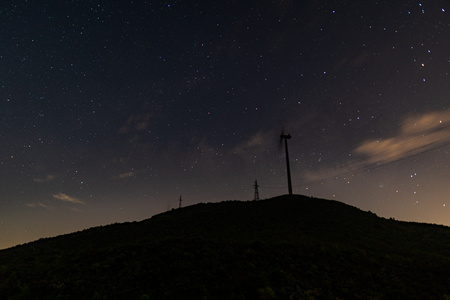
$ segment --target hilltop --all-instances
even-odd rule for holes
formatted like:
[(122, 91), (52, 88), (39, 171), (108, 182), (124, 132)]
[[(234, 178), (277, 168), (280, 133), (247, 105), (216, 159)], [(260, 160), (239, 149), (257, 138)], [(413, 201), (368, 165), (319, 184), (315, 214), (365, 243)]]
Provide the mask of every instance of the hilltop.
[(144, 221), (103, 226), (53, 238), (45, 239), (0, 251), (0, 299), (247, 299), (449, 299), (450, 292), (450, 228), (436, 225), (402, 222), (380, 218), (370, 212), (365, 212), (340, 202), (295, 195), (278, 197), (260, 201), (229, 201), (217, 203), (202, 203), (156, 215)]

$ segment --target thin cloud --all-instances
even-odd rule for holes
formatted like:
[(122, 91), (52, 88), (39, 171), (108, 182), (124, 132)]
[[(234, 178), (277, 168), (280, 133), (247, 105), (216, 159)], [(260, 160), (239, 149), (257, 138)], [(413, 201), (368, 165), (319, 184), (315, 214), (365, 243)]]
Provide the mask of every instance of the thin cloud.
[(148, 130), (150, 126), (151, 116), (152, 115), (148, 113), (146, 114), (133, 114), (128, 118), (127, 123), (120, 128), (119, 131), (120, 134), (125, 134)]
[(363, 142), (356, 147), (353, 152), (358, 159), (349, 164), (305, 174), (304, 178), (310, 182), (330, 179), (342, 176), (347, 176), (362, 172), (366, 170), (381, 167), (420, 154), (437, 149), (450, 144), (450, 110), (425, 113), (419, 116), (412, 116), (405, 118), (396, 134), (390, 137), (377, 139), (370, 139)]
[(133, 172), (128, 172), (120, 174), (119, 173), (119, 178), (123, 179), (124, 178), (132, 177), (134, 174)]
[(425, 152), (450, 143), (450, 111), (443, 111), (441, 112), (431, 112), (418, 117), (409, 117), (403, 122), (399, 131), (395, 136), (386, 139), (370, 140), (364, 141), (355, 149), (355, 153), (366, 156), (367, 163), (387, 163)]
[(250, 139), (238, 145), (233, 149), (234, 153), (241, 154), (245, 153), (250, 150), (254, 151), (255, 149), (259, 148), (261, 149), (267, 147), (267, 142), (270, 138), (268, 133), (258, 132), (256, 134), (250, 137)]
[(38, 208), (38, 207), (50, 210), (54, 208), (53, 207), (46, 205), (40, 202), (36, 203), (30, 203), (26, 204), (27, 207), (34, 208)]
[(80, 212), (82, 212), (82, 210), (74, 207), (69, 208), (71, 211), (79, 213)]
[(56, 177), (50, 174), (48, 175), (43, 178), (34, 178), (33, 181), (37, 183), (43, 183), (52, 181)]
[(66, 202), (72, 203), (74, 204), (78, 204), (85, 205), (86, 203), (78, 199), (67, 195), (63, 193), (61, 193), (53, 195), (53, 198)]

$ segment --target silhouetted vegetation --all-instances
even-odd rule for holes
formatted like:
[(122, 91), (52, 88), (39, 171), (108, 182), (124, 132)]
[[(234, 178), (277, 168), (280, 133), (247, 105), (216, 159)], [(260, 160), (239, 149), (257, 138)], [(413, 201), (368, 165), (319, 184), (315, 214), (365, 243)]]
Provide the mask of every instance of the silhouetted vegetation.
[(144, 221), (92, 228), (84, 231), (34, 242), (0, 251), (0, 299), (450, 299), (450, 227), (388, 220), (339, 202), (299, 196), (281, 196), (269, 200), (247, 202), (233, 201), (195, 205), (160, 214)]

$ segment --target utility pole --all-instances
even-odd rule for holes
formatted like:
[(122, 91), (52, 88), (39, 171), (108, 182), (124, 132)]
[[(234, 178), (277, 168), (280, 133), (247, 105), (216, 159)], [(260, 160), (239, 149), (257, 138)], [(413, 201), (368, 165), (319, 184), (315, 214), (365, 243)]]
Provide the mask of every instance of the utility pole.
[(288, 189), (289, 195), (292, 195), (292, 187), (290, 170), (290, 166), (288, 150), (288, 144), (287, 140), (292, 138), (290, 134), (286, 135), (282, 133), (280, 136), (281, 139), (284, 139), (285, 144), (286, 158), (287, 173), (288, 185)]
[(257, 184), (257, 180), (255, 180), (254, 186), (255, 190), (254, 199), (255, 201), (259, 200), (259, 194), (258, 189), (259, 185)]
[(179, 201), (179, 208), (183, 207), (182, 206), (182, 198), (180, 194)]

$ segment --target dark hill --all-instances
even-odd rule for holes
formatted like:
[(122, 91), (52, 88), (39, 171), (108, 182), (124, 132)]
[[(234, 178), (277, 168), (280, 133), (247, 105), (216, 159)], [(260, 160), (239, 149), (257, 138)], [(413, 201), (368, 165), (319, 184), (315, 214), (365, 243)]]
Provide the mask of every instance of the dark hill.
[(450, 299), (450, 227), (388, 220), (339, 202), (299, 196), (282, 196), (267, 200), (254, 202), (231, 201), (218, 203), (199, 204), (163, 213), (141, 222), (108, 225), (54, 238), (45, 239), (0, 251), (0, 299), (398, 299)]

